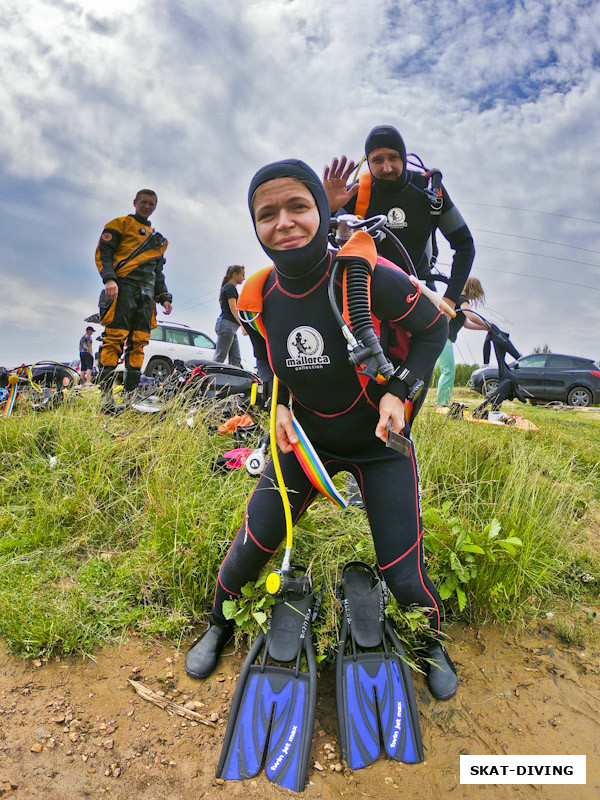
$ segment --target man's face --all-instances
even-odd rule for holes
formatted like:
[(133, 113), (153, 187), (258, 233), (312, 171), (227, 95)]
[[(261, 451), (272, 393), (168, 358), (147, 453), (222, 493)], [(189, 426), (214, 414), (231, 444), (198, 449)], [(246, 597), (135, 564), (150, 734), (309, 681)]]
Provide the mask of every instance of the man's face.
[(398, 151), (384, 147), (374, 149), (370, 152), (367, 159), (370, 171), (376, 179), (387, 180), (395, 180), (401, 177), (404, 165)]
[(146, 194), (141, 194), (133, 202), (137, 214), (145, 218), (149, 218), (157, 206), (157, 200), (155, 196)]

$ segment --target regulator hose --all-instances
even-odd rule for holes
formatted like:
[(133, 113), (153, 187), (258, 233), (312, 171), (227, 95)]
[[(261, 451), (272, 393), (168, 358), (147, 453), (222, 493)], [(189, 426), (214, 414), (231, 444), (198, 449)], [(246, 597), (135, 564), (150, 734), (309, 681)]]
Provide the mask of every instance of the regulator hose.
[(363, 347), (351, 353), (350, 360), (357, 365), (364, 364), (364, 372), (372, 378), (379, 382), (385, 382), (391, 377), (394, 371), (394, 366), (385, 355), (375, 332), (371, 315), (369, 286), (371, 273), (369, 265), (363, 262), (349, 262), (346, 267), (346, 286), (347, 304), (351, 330), (356, 339), (361, 343)]

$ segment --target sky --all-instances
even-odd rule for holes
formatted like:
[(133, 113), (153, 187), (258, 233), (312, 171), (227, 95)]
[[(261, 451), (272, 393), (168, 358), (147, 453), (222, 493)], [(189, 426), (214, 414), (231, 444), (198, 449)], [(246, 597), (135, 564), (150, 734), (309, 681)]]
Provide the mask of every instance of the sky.
[[(213, 335), (222, 278), (229, 264), (244, 264), (248, 275), (268, 263), (254, 236), (247, 207), (247, 188), (255, 171), (268, 162), (287, 157), (302, 158), (318, 172), (338, 154), (360, 159), (367, 133), (374, 125), (393, 124), (402, 132), (408, 150), (442, 171), (444, 185), (472, 231), (477, 251), (472, 273), (482, 281), (487, 299), (483, 313), (507, 331), (522, 354), (546, 345), (553, 351), (600, 359), (600, 160), (598, 122), (600, 103), (600, 2), (589, 0), (382, 0), (227, 0), (221, 4), (200, 0), (4, 0), (0, 12), (0, 364), (9, 367), (42, 359), (76, 359), (85, 317), (95, 311), (101, 284), (93, 256), (104, 223), (130, 212), (138, 188), (154, 188), (160, 200), (151, 222), (169, 241), (165, 274), (174, 297), (172, 319)], [(455, 352), (457, 361), (482, 363), (482, 333), (461, 331)], [(448, 273), (452, 254), (441, 238), (439, 262)], [(247, 339), (242, 343), (248, 364), (252, 364)]]

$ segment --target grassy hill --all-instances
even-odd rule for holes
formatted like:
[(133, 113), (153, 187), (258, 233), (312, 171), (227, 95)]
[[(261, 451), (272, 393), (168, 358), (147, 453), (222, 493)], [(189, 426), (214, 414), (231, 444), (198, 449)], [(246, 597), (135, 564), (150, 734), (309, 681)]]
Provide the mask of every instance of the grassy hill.
[[(91, 392), (51, 411), (37, 412), (18, 407), (12, 417), (0, 420), (0, 633), (14, 652), (35, 657), (60, 652), (87, 652), (128, 633), (181, 639), (210, 608), (218, 566), (243, 516), (246, 500), (256, 481), (243, 470), (217, 474), (210, 468), (215, 458), (236, 444), (209, 431), (219, 415), (207, 407), (188, 426), (189, 408), (176, 402), (163, 419), (130, 411), (108, 424), (109, 433), (97, 416), (98, 396)], [(426, 405), (414, 428), (421, 473), (428, 568), (445, 599), (447, 615), (454, 620), (523, 620), (565, 602), (575, 602), (599, 594), (600, 562), (597, 545), (600, 534), (600, 414), (517, 406), (540, 428), (536, 433), (449, 420)], [(324, 499), (315, 503), (296, 528), (294, 561), (311, 566), (315, 583), (324, 587), (323, 611), (316, 627), (320, 650), (329, 653), (336, 640), (336, 609), (333, 589), (339, 566), (353, 558), (375, 561), (365, 513), (354, 507), (342, 512)], [(253, 631), (252, 603), (264, 594), (260, 585), (249, 594), (246, 629)], [(407, 626), (419, 627), (417, 616), (399, 615)], [(475, 405), (475, 396), (465, 389), (461, 394)]]

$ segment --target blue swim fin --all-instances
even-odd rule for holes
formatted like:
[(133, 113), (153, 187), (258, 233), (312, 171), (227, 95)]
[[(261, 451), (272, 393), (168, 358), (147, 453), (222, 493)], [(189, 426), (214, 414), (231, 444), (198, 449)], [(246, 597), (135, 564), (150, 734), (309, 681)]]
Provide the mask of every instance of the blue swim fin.
[[(310, 626), (316, 616), (319, 604), (312, 593), (306, 596), (290, 595), (273, 605), (266, 635), (262, 633), (251, 648), (242, 670), (232, 705), (220, 760), (217, 769), (217, 777), (229, 780), (241, 780), (255, 776), (264, 764), (268, 779), (286, 788), (296, 791), (304, 790), (315, 717), (317, 673)], [(282, 663), (296, 662), (291, 668), (267, 664), (267, 658)], [(306, 656), (307, 672), (300, 669), (302, 655)], [(261, 663), (255, 663), (264, 648)]]
[[(385, 615), (386, 593), (385, 585), (373, 569), (363, 562), (355, 561), (347, 564), (342, 570), (341, 599), (343, 607), (343, 620), (336, 662), (336, 697), (342, 756), (351, 769), (360, 769), (372, 763), (379, 757), (382, 743), (389, 756), (397, 761), (415, 763), (423, 761), (423, 750), (416, 701), (410, 673), (403, 647)], [(346, 646), (349, 641), (352, 651), (347, 655)]]

